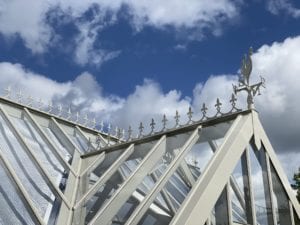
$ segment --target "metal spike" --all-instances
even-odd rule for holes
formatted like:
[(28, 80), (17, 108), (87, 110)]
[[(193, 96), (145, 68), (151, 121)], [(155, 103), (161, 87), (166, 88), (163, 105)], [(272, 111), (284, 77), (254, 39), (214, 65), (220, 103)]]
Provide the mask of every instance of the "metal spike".
[(99, 125), (99, 128), (101, 132), (103, 132), (104, 124), (104, 122), (102, 120)]
[(235, 95), (232, 93), (230, 101), (232, 108), (230, 112), (233, 112), (234, 110), (237, 111), (238, 109), (236, 107), (236, 103), (237, 99)]
[(166, 116), (164, 113), (162, 121), (163, 126), (162, 131), (165, 131), (166, 129), (167, 121), (168, 121)]
[(28, 97), (28, 101), (27, 105), (31, 107), (33, 102), (33, 98), (30, 94)]
[(96, 118), (94, 117), (92, 121), (92, 128), (95, 128), (96, 126)]
[(107, 127), (107, 133), (110, 133), (111, 129), (111, 124), (109, 123)]
[(192, 121), (193, 113), (192, 109), (190, 106), (187, 114), (188, 118), (188, 124), (194, 122)]
[(22, 101), (22, 96), (23, 98), (22, 92), (20, 89), (17, 94), (17, 102), (21, 103)]
[(128, 132), (128, 136), (127, 141), (131, 141), (132, 139), (132, 133), (133, 131), (131, 126), (129, 124)]
[(41, 98), (40, 98), (37, 104), (38, 104), (38, 109), (41, 110), (42, 110), (44, 104)]
[(5, 89), (5, 93), (4, 97), (6, 98), (10, 98), (11, 96), (11, 85), (10, 85)]
[(115, 130), (115, 135), (113, 136), (118, 137), (118, 131), (119, 129), (116, 125)]
[(116, 136), (118, 139), (119, 144), (121, 141), (122, 136), (122, 132), (120, 128), (117, 129), (117, 134)]
[(79, 112), (76, 112), (75, 118), (75, 122), (78, 123), (80, 115), (79, 116)]
[(207, 119), (207, 112), (208, 108), (207, 108), (205, 103), (204, 102), (201, 109), (202, 115), (202, 116), (201, 120)]
[(222, 104), (219, 99), (220, 98), (217, 98), (215, 106), (217, 111), (216, 115), (221, 114), (223, 114), (221, 112), (221, 108)]
[(69, 120), (71, 117), (72, 116), (71, 107), (69, 107), (67, 113), (67, 119)]
[(156, 124), (153, 118), (151, 120), (150, 126), (151, 130), (150, 134), (153, 134), (154, 132), (155, 126)]
[(61, 116), (62, 112), (62, 105), (60, 103), (57, 108), (58, 108), (58, 116)]
[(123, 139), (124, 141), (125, 135), (125, 129), (122, 129), (121, 135), (121, 139)]
[(85, 114), (84, 119), (84, 125), (87, 125), (88, 123), (88, 114)]
[(177, 110), (176, 109), (176, 113), (174, 119), (175, 117), (175, 127), (178, 127), (179, 126), (179, 122), (180, 116)]
[(142, 123), (143, 122), (140, 122), (139, 129), (139, 135), (138, 136), (139, 138), (143, 136), (143, 133), (144, 127)]
[(51, 100), (50, 100), (48, 104), (48, 113), (50, 113), (51, 112), (53, 108), (53, 104)]

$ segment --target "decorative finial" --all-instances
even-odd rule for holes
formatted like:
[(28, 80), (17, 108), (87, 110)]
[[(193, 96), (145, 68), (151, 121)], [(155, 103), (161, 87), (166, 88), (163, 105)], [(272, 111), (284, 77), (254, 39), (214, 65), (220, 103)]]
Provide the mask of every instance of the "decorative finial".
[(166, 115), (165, 114), (163, 115), (162, 124), (163, 126), (162, 131), (165, 131), (166, 130), (167, 120), (168, 122)]
[(48, 104), (48, 113), (50, 113), (51, 112), (53, 108), (53, 104), (51, 100), (50, 100)]
[(88, 123), (88, 114), (85, 114), (84, 119), (84, 125), (87, 125)]
[(5, 93), (4, 97), (6, 98), (10, 98), (11, 92), (11, 86), (9, 85), (5, 90), (4, 89)]
[(207, 118), (207, 114), (206, 116), (207, 112), (208, 108), (207, 108), (205, 103), (203, 103), (201, 110), (202, 114), (202, 118), (200, 120), (208, 119)]
[(31, 107), (33, 102), (33, 97), (30, 95), (29, 94), (28, 99), (27, 105)]
[(239, 83), (238, 86), (234, 85), (233, 84), (233, 89), (235, 94), (242, 91), (246, 91), (248, 95), (247, 98), (248, 109), (254, 109), (254, 96), (256, 96), (257, 92), (259, 96), (260, 94), (260, 89), (261, 87), (265, 87), (265, 79), (261, 77), (261, 81), (258, 83), (252, 85), (251, 86), (249, 81), (252, 70), (252, 61), (251, 56), (253, 52), (253, 48), (250, 48), (248, 55), (249, 56), (245, 55), (242, 61), (241, 70), (241, 75), (239, 79)]
[(104, 124), (104, 122), (102, 120), (99, 125), (99, 128), (101, 132), (103, 132)]
[(138, 138), (139, 138), (143, 136), (143, 133), (144, 127), (142, 122), (141, 121), (139, 127), (139, 131)]
[(38, 104), (38, 109), (41, 110), (42, 110), (44, 104), (41, 98), (39, 98), (39, 100), (37, 104)]
[(222, 115), (221, 108), (222, 104), (219, 99), (220, 98), (217, 98), (215, 106), (216, 108), (216, 112), (217, 110), (216, 115), (220, 115), (218, 114)]
[(180, 116), (177, 110), (176, 109), (176, 113), (174, 119), (175, 117), (175, 127), (178, 127), (179, 126), (179, 122)]
[(235, 94), (232, 93), (230, 101), (232, 107), (230, 111), (231, 112), (235, 111), (239, 111), (241, 110), (237, 108), (236, 105), (237, 99), (235, 95)]
[(154, 132), (155, 126), (156, 124), (153, 118), (151, 120), (150, 127), (151, 129), (150, 134), (153, 134)]
[(127, 141), (131, 141), (132, 139), (132, 133), (133, 131), (130, 125), (129, 124), (128, 132), (128, 136)]
[(192, 108), (190, 107), (189, 107), (187, 115), (188, 117), (188, 122), (187, 123), (189, 124), (193, 122), (192, 120), (193, 114)]
[(79, 119), (79, 115), (80, 117), (79, 112), (76, 112), (75, 118), (75, 122), (78, 123)]
[(62, 112), (62, 105), (60, 103), (57, 108), (58, 108), (58, 116), (61, 116)]
[(94, 129), (96, 126), (96, 118), (94, 117), (92, 121), (92, 128)]
[(22, 101), (22, 99), (23, 95), (21, 90), (19, 90), (17, 94), (17, 102), (21, 103)]
[(72, 116), (71, 107), (69, 107), (67, 113), (67, 119), (68, 121), (71, 117)]

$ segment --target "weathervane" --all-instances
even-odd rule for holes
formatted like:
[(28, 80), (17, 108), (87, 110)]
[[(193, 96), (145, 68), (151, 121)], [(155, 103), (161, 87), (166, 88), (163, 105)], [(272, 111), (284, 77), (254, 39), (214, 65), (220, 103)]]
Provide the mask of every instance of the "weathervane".
[(254, 96), (256, 96), (256, 94), (260, 95), (260, 89), (261, 87), (265, 87), (265, 80), (262, 76), (260, 82), (252, 85), (249, 84), (249, 81), (252, 70), (252, 63), (251, 56), (253, 52), (253, 51), (252, 47), (251, 49), (250, 47), (248, 55), (245, 55), (242, 61), (241, 70), (241, 75), (239, 79), (239, 83), (238, 86), (234, 85), (233, 84), (233, 89), (235, 94), (242, 91), (246, 91), (248, 95), (247, 97), (248, 109), (253, 109), (254, 107)]

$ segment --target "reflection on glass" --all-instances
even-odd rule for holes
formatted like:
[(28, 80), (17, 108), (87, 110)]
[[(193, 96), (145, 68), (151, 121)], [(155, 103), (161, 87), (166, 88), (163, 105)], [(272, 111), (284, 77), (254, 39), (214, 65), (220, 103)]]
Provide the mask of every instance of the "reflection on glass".
[(37, 222), (38, 223), (33, 222), (33, 218), (31, 218), (32, 216), (27, 210), (25, 206), (21, 200), (17, 191), (7, 175), (4, 169), (3, 168), (2, 162), (0, 162), (0, 180), (1, 178), (0, 187), (0, 213), (1, 217), (0, 220), (0, 224), (26, 225), (40, 224)]
[(293, 210), (294, 214), (293, 212), (294, 217), (294, 221), (295, 225), (300, 225), (300, 216), (299, 218), (294, 208)]
[(232, 199), (232, 210), (233, 222), (236, 222), (242, 224), (253, 224), (252, 219), (250, 193), (249, 185), (248, 172), (247, 167), (246, 152), (244, 152), (239, 161), (232, 174), (230, 178), (231, 193)]
[(270, 197), (268, 177), (267, 173), (266, 158), (264, 149), (260, 149), (259, 151), (255, 149), (255, 151), (250, 145), (250, 157), (251, 165), (252, 179), (255, 203), (255, 207), (257, 220), (257, 223), (261, 225), (274, 225), (273, 221), (271, 203)]
[(211, 224), (214, 225), (229, 225), (228, 205), (227, 195), (227, 191), (226, 187), (225, 187), (218, 199), (214, 207), (211, 218)]
[(270, 163), (272, 177), (274, 202), (275, 209), (276, 215), (276, 224), (279, 225), (288, 225), (292, 224), (291, 219), (289, 204), (289, 200), (275, 170), (273, 165)]

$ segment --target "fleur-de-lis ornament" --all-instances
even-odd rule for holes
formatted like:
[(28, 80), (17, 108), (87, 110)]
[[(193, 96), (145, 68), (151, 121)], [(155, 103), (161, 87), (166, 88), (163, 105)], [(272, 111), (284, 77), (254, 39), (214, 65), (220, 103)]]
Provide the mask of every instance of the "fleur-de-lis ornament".
[(180, 116), (177, 110), (176, 111), (174, 119), (175, 117), (175, 127), (179, 127)]
[(69, 107), (67, 113), (67, 119), (68, 121), (71, 117), (72, 116), (71, 107)]
[(140, 122), (139, 129), (138, 127), (139, 131), (138, 138), (142, 137), (143, 135), (143, 133), (144, 127), (142, 122)]
[(129, 124), (128, 132), (128, 136), (127, 141), (131, 141), (132, 139), (132, 133), (133, 131), (131, 126)]
[(39, 98), (39, 100), (37, 104), (38, 104), (38, 109), (41, 110), (42, 110), (44, 104), (41, 98)]
[(203, 103), (201, 110), (202, 114), (202, 118), (200, 119), (201, 121), (207, 119), (207, 112), (208, 108), (207, 108), (205, 103)]
[(48, 104), (48, 113), (50, 113), (51, 112), (53, 108), (53, 104), (51, 100), (50, 100)]
[(166, 129), (167, 121), (168, 121), (166, 116), (164, 113), (162, 121), (162, 131), (165, 131)]
[(31, 107), (33, 102), (33, 97), (30, 95), (29, 94), (28, 99), (27, 105)]
[(154, 132), (156, 123), (155, 122), (153, 118), (151, 120), (150, 127), (151, 129), (150, 134), (153, 134)]
[(103, 132), (104, 126), (104, 122), (102, 120), (99, 125), (99, 128), (101, 132)]
[(216, 115), (221, 114), (222, 114), (221, 109), (222, 104), (219, 99), (220, 98), (217, 98), (215, 106), (216, 107), (216, 111), (217, 111)]
[(5, 90), (4, 98), (5, 97), (6, 98), (10, 98), (11, 96), (11, 86), (9, 85)]
[(193, 114), (192, 108), (190, 106), (187, 114), (188, 118), (188, 122), (187, 123), (189, 124), (193, 122), (192, 120)]
[(23, 95), (21, 90), (19, 90), (17, 94), (17, 102), (21, 103), (22, 101)]

